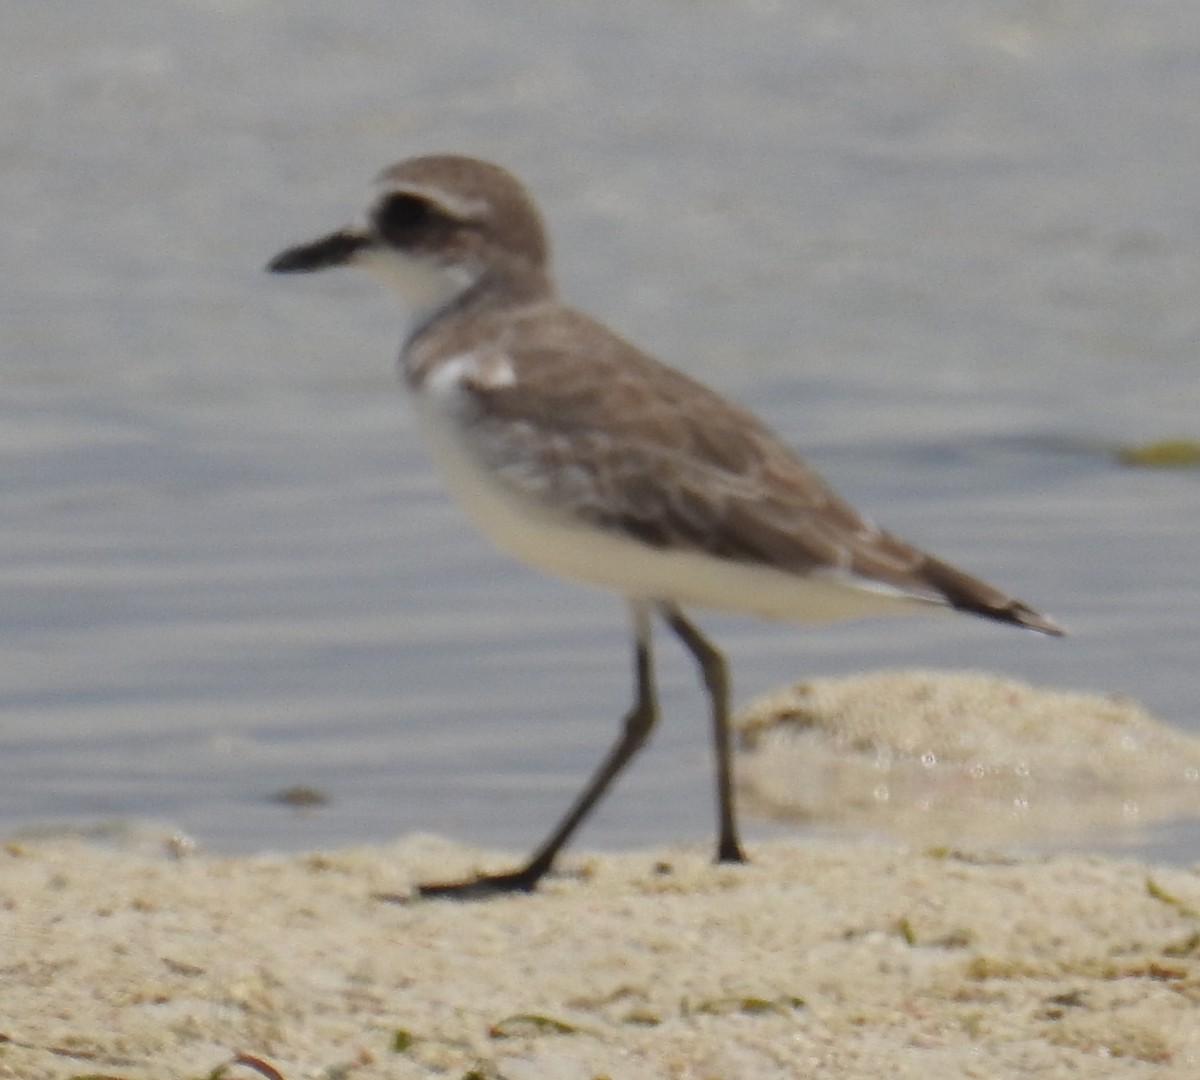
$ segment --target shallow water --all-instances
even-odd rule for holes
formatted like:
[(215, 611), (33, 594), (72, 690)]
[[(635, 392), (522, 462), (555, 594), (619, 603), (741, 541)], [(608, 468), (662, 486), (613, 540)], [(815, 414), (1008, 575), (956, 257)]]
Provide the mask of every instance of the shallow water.
[[(513, 567), (474, 536), (440, 494), (414, 436), (392, 372), (403, 320), (370, 283), (348, 274), (280, 281), (261, 272), (276, 250), (352, 219), (377, 168), (405, 155), (450, 149), (499, 159), (532, 183), (552, 224), (564, 292), (635, 340), (759, 411), (873, 517), (1059, 617), (1074, 633), (1063, 643), (963, 619), (883, 620), (816, 629), (701, 617), (733, 661), (739, 699), (794, 678), (887, 666), (980, 667), (1050, 685), (1130, 695), (1166, 719), (1197, 732), (1200, 473), (1120, 469), (1111, 445), (1199, 432), (1200, 212), (1193, 171), (1200, 154), (1200, 9), (1186, 0), (1142, 4), (858, 3), (517, 4), (356, 2), (52, 0), (8, 13), (0, 50), (3, 350), (0, 354), (0, 828), (146, 818), (173, 823), (218, 850), (285, 848), (379, 839), (422, 828), (523, 850), (543, 833), (613, 737), (629, 692), (625, 614), (617, 601)], [(580, 840), (590, 847), (709, 837), (712, 816), (703, 705), (687, 660), (663, 643), (665, 729)], [(1159, 854), (1194, 859), (1200, 831), (1192, 824), (1147, 838)], [(291, 783), (320, 788), (331, 805), (300, 814), (269, 799)]]

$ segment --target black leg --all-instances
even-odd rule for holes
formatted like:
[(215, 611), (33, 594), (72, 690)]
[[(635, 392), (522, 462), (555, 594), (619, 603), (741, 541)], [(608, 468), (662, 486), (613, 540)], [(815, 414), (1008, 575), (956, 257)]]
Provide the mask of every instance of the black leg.
[(733, 799), (730, 728), (729, 719), (729, 683), (724, 657), (674, 605), (662, 604), (659, 609), (663, 617), (698, 663), (711, 700), (714, 744), (716, 760), (717, 790), (719, 817), (719, 836), (716, 858), (718, 862), (745, 862), (746, 858), (738, 838)]
[(503, 892), (532, 891), (540, 880), (550, 869), (557, 854), (605, 793), (611, 783), (645, 743), (657, 719), (657, 705), (653, 681), (653, 664), (649, 610), (635, 603), (632, 607), (635, 636), (635, 666), (636, 694), (634, 703), (624, 720), (620, 737), (573, 806), (556, 828), (521, 869), (502, 875), (481, 875), (465, 882), (423, 884), (417, 887), (419, 895), (426, 897), (481, 898)]

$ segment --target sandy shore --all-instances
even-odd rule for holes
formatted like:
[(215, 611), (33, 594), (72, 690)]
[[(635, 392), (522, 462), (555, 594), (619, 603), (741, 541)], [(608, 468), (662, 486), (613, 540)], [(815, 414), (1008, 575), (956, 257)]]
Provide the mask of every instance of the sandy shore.
[[(699, 849), (570, 858), (540, 893), (473, 904), (403, 900), (416, 880), (508, 865), (508, 858), (414, 836), (392, 847), (284, 857), (230, 858), (106, 849), (66, 839), (9, 843), (0, 856), (0, 1075), (32, 1080), (103, 1076), (142, 1080), (209, 1076), (237, 1052), (258, 1056), (285, 1077), (358, 1078), (735, 1078), (809, 1076), (826, 1078), (1195, 1077), (1200, 1062), (1200, 875), (1190, 870), (1094, 857), (993, 858), (874, 845), (774, 843), (756, 846), (748, 867), (714, 867)], [(240, 1080), (260, 1074), (237, 1064), (220, 1073)]]

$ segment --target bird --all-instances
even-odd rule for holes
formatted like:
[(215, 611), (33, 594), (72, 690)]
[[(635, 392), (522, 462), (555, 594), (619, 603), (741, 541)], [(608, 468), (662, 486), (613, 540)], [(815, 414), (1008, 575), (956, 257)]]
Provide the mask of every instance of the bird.
[(1059, 637), (1064, 629), (1023, 602), (876, 526), (836, 494), (787, 444), (752, 413), (637, 348), (607, 326), (560, 300), (552, 274), (547, 230), (536, 203), (522, 182), (501, 165), (458, 154), (431, 154), (405, 159), (380, 173), (364, 220), (280, 252), (267, 266), (272, 273), (295, 274), (349, 266), (367, 271), (397, 293), (409, 320), (398, 363), (436, 469), (470, 520), (502, 551), (543, 572), (617, 593), (627, 603), (632, 630), (634, 694), (616, 740), (562, 819), (523, 865), (513, 871), (417, 885), (420, 896), (469, 899), (535, 890), (573, 834), (649, 737), (658, 717), (653, 644), (653, 624), (660, 619), (695, 660), (707, 696), (715, 760), (717, 820), (716, 862), (746, 861), (736, 819), (731, 758), (730, 681), (725, 657), (684, 611), (695, 607), (816, 623), (877, 613), (949, 609)]

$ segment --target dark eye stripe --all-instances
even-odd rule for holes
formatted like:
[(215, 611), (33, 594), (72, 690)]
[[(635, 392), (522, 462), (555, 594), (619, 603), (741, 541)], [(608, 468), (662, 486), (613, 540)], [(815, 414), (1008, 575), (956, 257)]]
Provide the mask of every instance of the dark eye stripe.
[(442, 215), (426, 200), (415, 195), (398, 193), (387, 197), (379, 206), (374, 215), (375, 226), (380, 235), (389, 242), (398, 245), (412, 241), (415, 235), (425, 231), (443, 220)]

